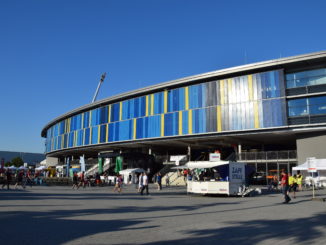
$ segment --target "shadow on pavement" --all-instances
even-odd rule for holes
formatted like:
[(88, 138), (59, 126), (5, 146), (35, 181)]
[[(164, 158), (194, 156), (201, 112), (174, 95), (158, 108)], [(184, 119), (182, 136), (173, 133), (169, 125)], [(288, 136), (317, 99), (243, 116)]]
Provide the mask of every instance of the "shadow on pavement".
[[(308, 218), (300, 218), (292, 220), (285, 219), (274, 221), (276, 220), (255, 220), (243, 222), (229, 223), (230, 226), (221, 228), (200, 230), (190, 230), (184, 233), (187, 237), (186, 239), (182, 239), (163, 241), (148, 243), (146, 244), (153, 244), (157, 245), (162, 244), (222, 244), (261, 244), (265, 242), (273, 244), (282, 244), (282, 239), (287, 244), (290, 242), (285, 239), (293, 239), (290, 244), (325, 244), (325, 240), (321, 241), (319, 239), (323, 234), (320, 230), (326, 229), (326, 214), (322, 213)], [(275, 243), (275, 239), (279, 239), (279, 243)]]
[[(0, 214), (0, 221), (3, 226), (0, 235), (1, 244), (31, 244), (35, 245), (42, 244), (60, 244), (84, 237), (104, 232), (125, 231), (136, 229), (144, 229), (153, 228), (156, 226), (145, 226), (146, 220), (141, 221), (129, 220), (92, 220), (76, 219), (72, 220), (70, 216), (80, 216), (92, 214), (101, 214), (100, 210), (93, 209), (93, 210), (77, 210), (62, 211), (40, 212), (8, 212)], [(141, 227), (132, 227), (130, 226), (141, 225)]]

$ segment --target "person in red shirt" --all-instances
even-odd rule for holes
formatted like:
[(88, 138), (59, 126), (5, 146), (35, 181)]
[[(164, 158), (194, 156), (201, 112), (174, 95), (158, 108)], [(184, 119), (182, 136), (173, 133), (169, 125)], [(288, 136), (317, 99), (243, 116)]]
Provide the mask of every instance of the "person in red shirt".
[(286, 172), (284, 171), (282, 171), (282, 175), (281, 182), (282, 192), (284, 196), (284, 202), (282, 203), (286, 204), (284, 203), (288, 203), (292, 200), (291, 199), (288, 194), (289, 187), (288, 180), (288, 176)]

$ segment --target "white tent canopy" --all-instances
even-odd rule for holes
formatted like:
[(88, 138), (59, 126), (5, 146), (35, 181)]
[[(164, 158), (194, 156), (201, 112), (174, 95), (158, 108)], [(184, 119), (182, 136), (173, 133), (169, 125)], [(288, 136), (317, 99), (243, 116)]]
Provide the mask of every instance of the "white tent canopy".
[(48, 167), (50, 166), (54, 166), (58, 165), (59, 161), (58, 158), (52, 157), (46, 157), (46, 159), (44, 159), (44, 160), (40, 162), (40, 165)]
[(209, 161), (190, 161), (185, 164), (186, 165), (175, 167), (172, 168), (175, 169), (186, 169), (203, 168), (211, 168), (227, 164), (229, 164), (229, 161), (219, 161), (215, 162)]
[(40, 166), (40, 167), (34, 169), (38, 171), (43, 170), (47, 167), (44, 166)]
[(45, 159), (41, 161), (40, 164), (40, 165), (45, 166), (46, 166), (46, 159)]
[[(326, 170), (326, 159), (314, 159), (315, 163), (314, 166), (315, 166), (317, 171), (320, 170)], [(308, 165), (308, 161), (306, 161), (306, 162), (302, 164), (292, 168), (293, 171), (301, 170), (302, 171), (308, 171), (309, 166)]]

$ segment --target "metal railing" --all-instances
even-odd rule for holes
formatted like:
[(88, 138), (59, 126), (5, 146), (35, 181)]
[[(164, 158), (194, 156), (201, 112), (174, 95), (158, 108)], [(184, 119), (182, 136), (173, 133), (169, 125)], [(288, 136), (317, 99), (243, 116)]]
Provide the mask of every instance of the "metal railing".
[(268, 161), (269, 160), (297, 160), (297, 151), (293, 150), (289, 150), (291, 151), (269, 151), (251, 152), (247, 152), (237, 153), (236, 155), (236, 159), (239, 161), (249, 161), (264, 160)]

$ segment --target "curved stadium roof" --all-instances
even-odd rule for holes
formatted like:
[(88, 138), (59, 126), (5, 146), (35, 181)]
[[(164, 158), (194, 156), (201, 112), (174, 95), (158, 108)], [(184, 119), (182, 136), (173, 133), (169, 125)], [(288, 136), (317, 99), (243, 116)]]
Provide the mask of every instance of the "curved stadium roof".
[(234, 76), (244, 75), (250, 73), (267, 70), (284, 68), (291, 69), (302, 67), (316, 63), (322, 60), (326, 60), (326, 51), (312, 53), (277, 59), (244, 65), (214, 71), (191, 76), (166, 82), (143, 88), (138, 89), (103, 99), (80, 107), (70, 111), (54, 119), (44, 126), (41, 133), (41, 137), (46, 137), (46, 130), (59, 121), (88, 110), (119, 101), (166, 89), (170, 89), (181, 86), (194, 84), (204, 80), (218, 79), (222, 79)]

